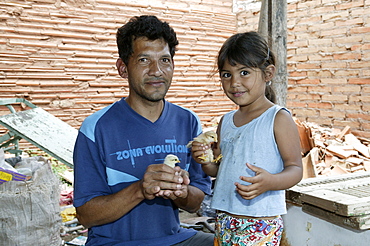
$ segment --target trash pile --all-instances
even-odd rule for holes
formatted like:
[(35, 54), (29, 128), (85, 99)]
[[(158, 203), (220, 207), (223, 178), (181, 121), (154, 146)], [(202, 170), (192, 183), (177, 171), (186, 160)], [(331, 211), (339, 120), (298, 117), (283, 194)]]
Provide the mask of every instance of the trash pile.
[(73, 204), (73, 186), (72, 188), (73, 180), (73, 172), (69, 170), (64, 171), (57, 174), (65, 181), (61, 186), (61, 189), (59, 203), (61, 210), (62, 224), (61, 233), (61, 237), (66, 241), (66, 245), (84, 245), (87, 239), (86, 235), (88, 230), (84, 226), (80, 224), (76, 216), (76, 210)]
[(0, 195), (1, 199), (0, 208), (0, 221), (2, 221), (0, 233), (0, 241), (5, 245), (31, 246), (36, 242), (40, 245), (60, 246), (61, 245), (84, 245), (87, 238), (84, 234), (88, 231), (78, 221), (76, 217), (76, 211), (72, 204), (73, 202), (73, 188), (71, 184), (71, 172), (64, 171), (60, 174), (53, 171), (53, 166), (48, 158), (43, 156), (34, 156), (30, 157), (26, 154), (19, 156), (4, 153), (4, 149), (0, 148)]
[(312, 178), (322, 176), (330, 176), (350, 173), (370, 171), (370, 140), (365, 138), (357, 137), (351, 133), (350, 127), (348, 125), (342, 130), (334, 128), (326, 128), (310, 122), (300, 122), (299, 120), (295, 119), (300, 136), (301, 142), (302, 157), (304, 173), (303, 178)]
[(61, 223), (60, 208), (58, 201), (60, 195), (59, 180), (52, 172), (50, 164), (46, 158), (38, 157), (18, 158), (18, 157), (6, 159), (4, 153), (3, 149), (0, 149), (0, 195), (1, 199), (0, 206), (0, 219), (1, 223), (0, 238), (2, 245), (12, 245), (25, 246), (38, 244), (39, 245), (61, 245), (62, 241), (60, 234)]

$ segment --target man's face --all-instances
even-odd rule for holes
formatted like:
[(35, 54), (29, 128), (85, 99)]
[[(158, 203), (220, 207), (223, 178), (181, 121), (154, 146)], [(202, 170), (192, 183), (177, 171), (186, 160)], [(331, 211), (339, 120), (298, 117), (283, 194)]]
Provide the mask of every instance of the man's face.
[(127, 67), (127, 76), (130, 89), (130, 97), (137, 96), (142, 99), (154, 102), (162, 100), (165, 96), (170, 86), (172, 80), (174, 68), (174, 64), (170, 54), (168, 45), (163, 39), (153, 40), (149, 40), (143, 37), (133, 41), (133, 53), (129, 59)]

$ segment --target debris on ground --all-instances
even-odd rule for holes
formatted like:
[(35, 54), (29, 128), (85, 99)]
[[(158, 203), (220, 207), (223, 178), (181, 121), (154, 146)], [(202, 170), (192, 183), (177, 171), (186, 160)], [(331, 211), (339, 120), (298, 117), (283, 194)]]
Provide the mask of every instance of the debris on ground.
[(322, 127), (314, 123), (308, 122), (300, 122), (299, 120), (295, 119), (300, 136), (301, 142), (302, 157), (304, 172), (303, 178), (310, 178), (322, 176), (329, 176), (359, 172), (370, 171), (370, 140), (362, 137), (357, 137), (351, 133), (350, 127), (348, 126), (341, 130), (339, 129)]

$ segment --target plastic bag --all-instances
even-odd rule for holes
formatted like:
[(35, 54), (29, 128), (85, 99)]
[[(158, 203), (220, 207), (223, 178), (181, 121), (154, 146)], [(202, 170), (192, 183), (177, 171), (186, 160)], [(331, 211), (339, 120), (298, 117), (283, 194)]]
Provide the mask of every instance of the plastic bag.
[(37, 168), (33, 173), (32, 181), (11, 181), (0, 184), (0, 241), (2, 245), (32, 246), (37, 245), (60, 246), (63, 241), (60, 236), (60, 231), (62, 224), (60, 213), (59, 199), (60, 195), (60, 181), (52, 172), (50, 163), (44, 157), (32, 157), (21, 160)]

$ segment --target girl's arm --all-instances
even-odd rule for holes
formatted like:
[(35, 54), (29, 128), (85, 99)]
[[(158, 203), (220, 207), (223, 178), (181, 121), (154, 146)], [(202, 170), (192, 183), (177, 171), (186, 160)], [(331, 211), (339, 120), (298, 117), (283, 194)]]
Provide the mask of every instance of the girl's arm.
[(247, 186), (235, 183), (237, 191), (245, 199), (252, 199), (261, 194), (269, 190), (285, 190), (297, 184), (302, 178), (303, 173), (301, 152), (299, 134), (295, 123), (290, 114), (284, 110), (280, 110), (276, 116), (274, 126), (274, 131), (276, 142), (284, 164), (284, 170), (281, 172), (276, 174), (272, 174), (261, 168), (248, 164), (246, 165), (257, 174), (253, 177), (246, 177), (242, 176), (241, 179), (252, 184)]
[(204, 151), (212, 147), (214, 158), (217, 158), (221, 153), (221, 151), (219, 147), (219, 142), (221, 141), (220, 136), (220, 132), (222, 120), (222, 117), (216, 131), (218, 139), (218, 142), (211, 145), (205, 145), (198, 142), (194, 141), (192, 145), (192, 155), (195, 161), (201, 164), (202, 166), (203, 171), (208, 175), (212, 177), (216, 177), (217, 175), (218, 170), (219, 166), (219, 163), (210, 162), (206, 162), (206, 163), (199, 159), (198, 157), (206, 153)]
[(276, 175), (277, 179), (274, 190), (284, 190), (289, 188), (295, 185), (301, 181), (303, 175), (302, 158), (301, 152), (300, 139), (298, 131), (296, 124), (290, 114), (285, 110), (280, 110), (277, 115), (275, 121), (274, 127), (274, 131), (276, 142), (284, 164), (284, 170), (280, 174)]

